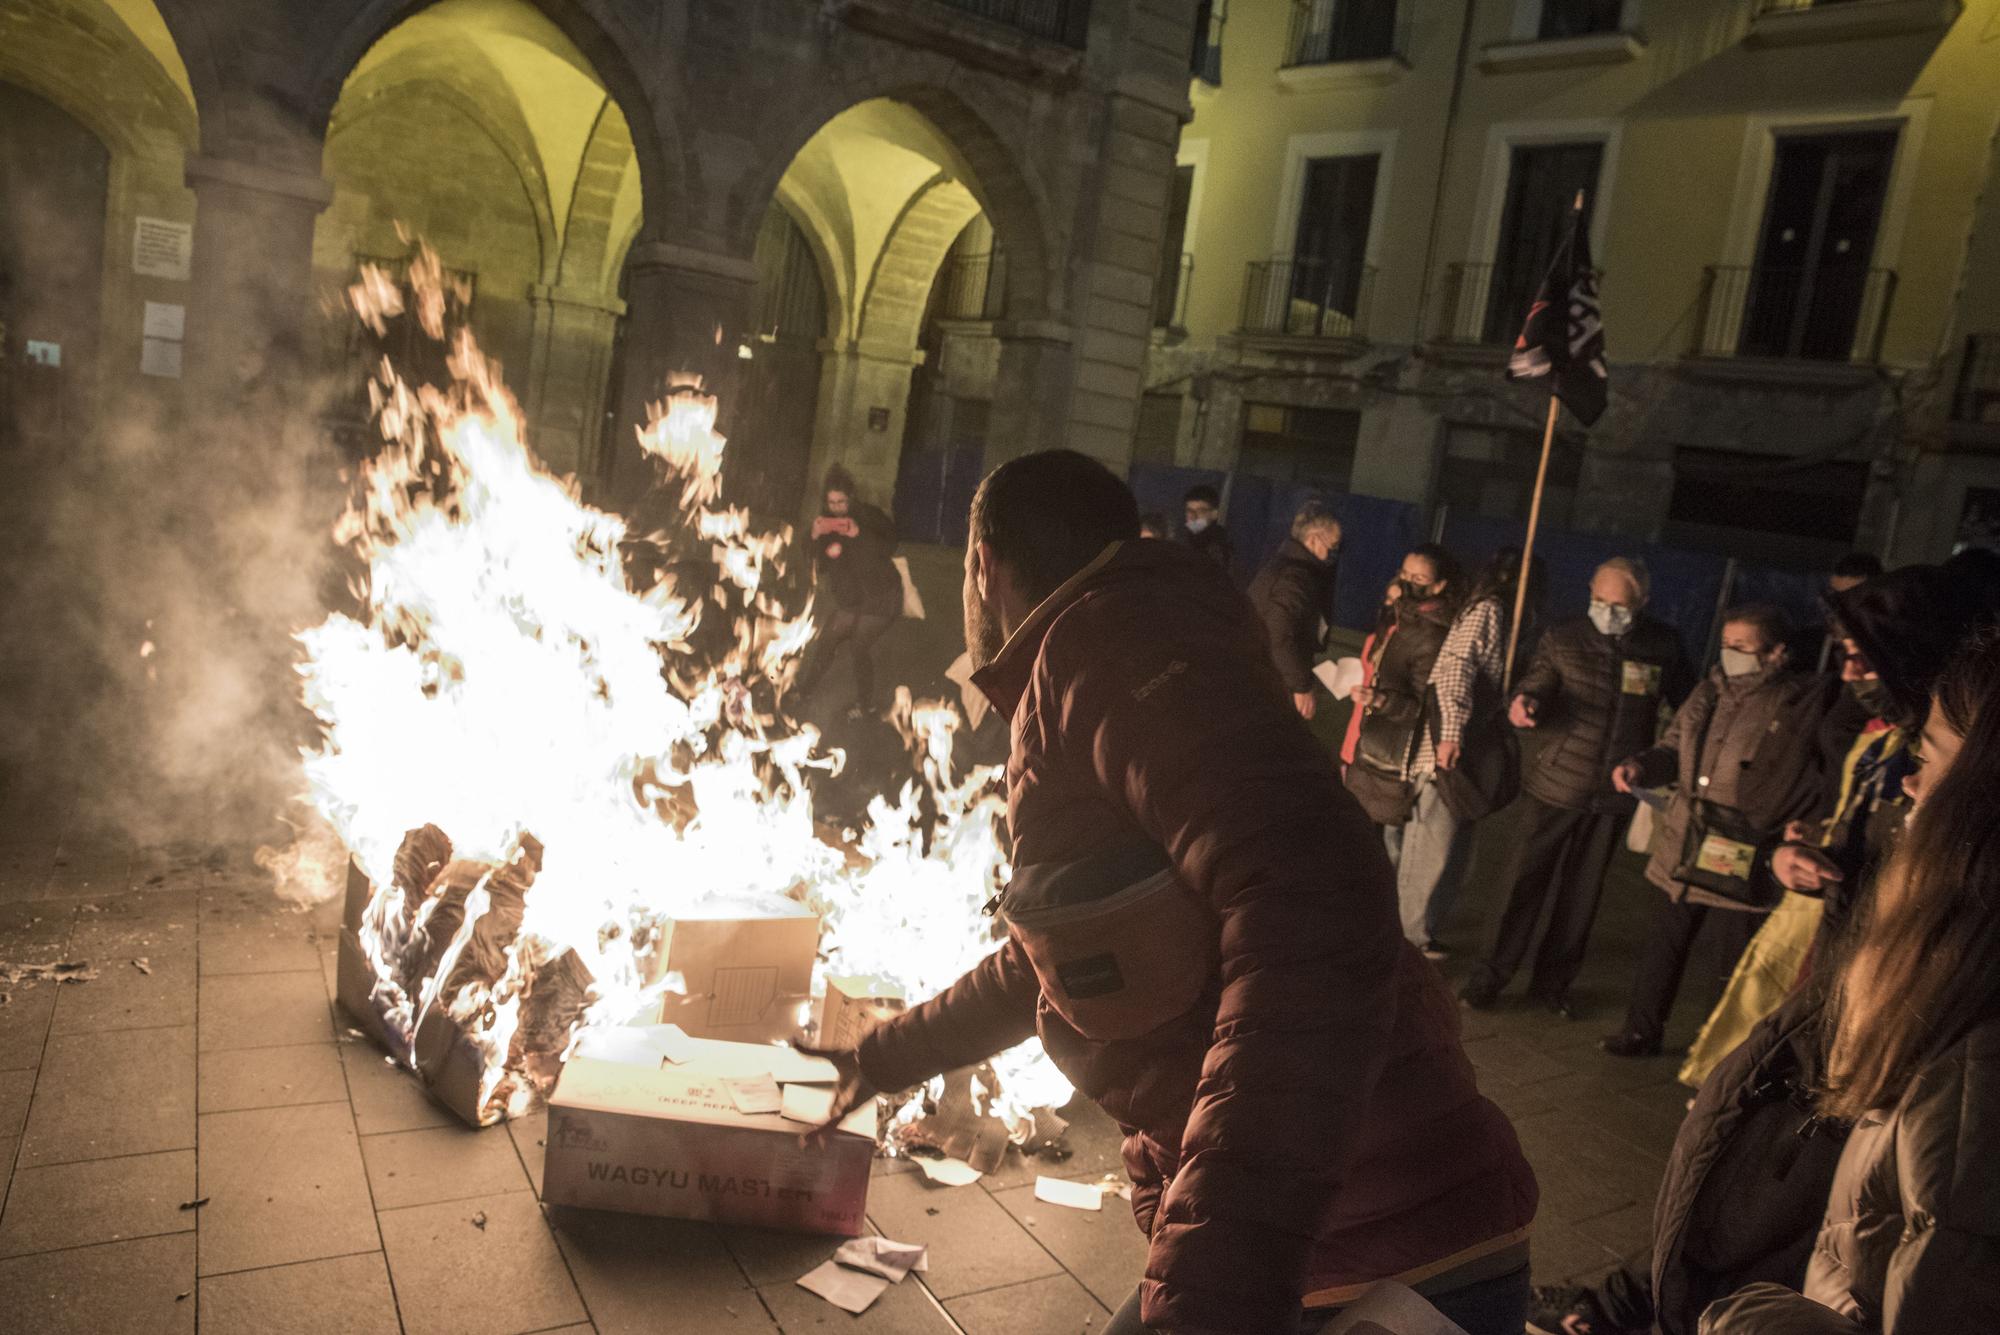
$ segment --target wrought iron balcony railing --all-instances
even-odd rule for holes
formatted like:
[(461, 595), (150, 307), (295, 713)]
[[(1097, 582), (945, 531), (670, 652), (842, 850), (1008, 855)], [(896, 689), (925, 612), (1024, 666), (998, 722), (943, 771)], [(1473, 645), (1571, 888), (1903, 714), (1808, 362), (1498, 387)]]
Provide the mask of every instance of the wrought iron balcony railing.
[(1017, 30), (1029, 35), (1081, 50), (1086, 44), (1090, 13), (1090, 0), (937, 0), (944, 5)]
[(1153, 323), (1156, 328), (1184, 329), (1188, 296), (1194, 264), (1193, 254), (1183, 253), (1171, 273), (1163, 272), (1155, 290)]
[(1245, 334), (1320, 339), (1361, 340), (1367, 338), (1368, 314), (1376, 270), (1370, 265), (1334, 265), (1318, 259), (1280, 259), (1247, 264), (1240, 329)]
[(1883, 268), (1731, 266), (1718, 265), (1705, 268), (1696, 309), (1692, 355), (1869, 364), (1877, 363), (1897, 283), (1896, 271)]
[(1514, 331), (1496, 334), (1493, 297), (1496, 266), (1492, 264), (1455, 263), (1446, 266), (1432, 338), (1437, 343), (1471, 345), (1501, 342), (1512, 337)]
[(1404, 47), (1403, 17), (1395, 0), (1294, 0), (1284, 62), (1286, 68), (1341, 63), (1380, 60), (1401, 55)]
[(939, 280), (943, 287), (937, 310), (941, 318), (967, 320), (992, 320), (1000, 318), (1004, 311), (1007, 268), (1005, 252), (996, 251), (954, 256), (948, 259)]

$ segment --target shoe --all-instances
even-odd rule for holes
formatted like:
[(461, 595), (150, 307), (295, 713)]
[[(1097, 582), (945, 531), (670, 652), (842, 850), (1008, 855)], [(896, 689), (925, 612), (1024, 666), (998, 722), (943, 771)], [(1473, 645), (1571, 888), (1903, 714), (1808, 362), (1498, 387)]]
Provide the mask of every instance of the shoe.
[(1565, 990), (1561, 992), (1549, 993), (1533, 993), (1534, 999), (1540, 1002), (1551, 1013), (1564, 1020), (1573, 1020), (1576, 1016), (1575, 1005), (1569, 992)]
[(1483, 1011), (1492, 1009), (1498, 998), (1500, 988), (1488, 979), (1478, 978), (1464, 985), (1459, 995), (1461, 1003), (1472, 1010)]
[(1592, 1290), (1574, 1286), (1537, 1286), (1532, 1293), (1525, 1330), (1533, 1335), (1624, 1335), (1621, 1329), (1610, 1324)]
[(1623, 1058), (1644, 1058), (1659, 1056), (1662, 1050), (1662, 1041), (1658, 1038), (1649, 1038), (1635, 1031), (1628, 1030), (1600, 1040), (1599, 1048), (1608, 1055)]
[(1419, 949), (1425, 958), (1434, 962), (1440, 962), (1449, 958), (1449, 952), (1437, 942), (1433, 940), (1424, 943)]

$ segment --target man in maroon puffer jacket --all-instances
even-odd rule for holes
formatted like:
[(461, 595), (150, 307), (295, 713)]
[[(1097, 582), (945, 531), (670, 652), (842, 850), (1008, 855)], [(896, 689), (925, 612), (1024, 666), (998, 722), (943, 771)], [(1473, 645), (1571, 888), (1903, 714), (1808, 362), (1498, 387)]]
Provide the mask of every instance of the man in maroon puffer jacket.
[(965, 598), (967, 638), (981, 688), (1013, 728), (1007, 779), (1015, 873), (1001, 904), (1010, 940), (944, 993), (873, 1030), (841, 1064), (836, 1117), (862, 1099), (980, 1061), (1038, 1032), (1054, 1062), (1121, 1125), (1137, 1220), (1151, 1241), (1143, 1281), (1108, 1330), (1245, 1335), (1312, 1330), (1375, 1281), (1394, 1277), (1414, 1287), (1474, 1335), (1522, 1330), (1536, 1184), (1505, 1115), (1477, 1092), (1450, 995), (1400, 932), (1393, 878), (1379, 839), (1288, 700), (1251, 605), (1215, 564), (1172, 544), (1137, 542), (1137, 507), (1121, 480), (1080, 453), (1053, 451), (1010, 460), (987, 477), (972, 504)]

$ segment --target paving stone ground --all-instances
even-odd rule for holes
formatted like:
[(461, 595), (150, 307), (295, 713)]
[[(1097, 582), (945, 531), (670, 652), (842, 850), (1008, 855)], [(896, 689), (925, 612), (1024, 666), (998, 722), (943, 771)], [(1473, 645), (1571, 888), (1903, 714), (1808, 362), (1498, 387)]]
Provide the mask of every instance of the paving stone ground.
[[(935, 1188), (903, 1162), (878, 1163), (869, 1220), (882, 1234), (931, 1246), (931, 1266), (852, 1319), (793, 1284), (835, 1245), (824, 1239), (541, 1206), (541, 1116), (482, 1131), (466, 1130), (348, 1028), (332, 1005), (334, 908), (302, 913), (278, 904), (246, 857), (136, 847), (81, 820), (73, 795), (0, 771), (0, 963), (89, 959), (100, 974), (89, 983), (0, 985), (0, 1324), (18, 1332), (307, 1332), (324, 1335), (646, 1331), (706, 1335), (1092, 1332), (1139, 1277), (1144, 1245), (1115, 1198), (1097, 1215), (1035, 1201), (1036, 1171), (1092, 1181), (1119, 1168), (1115, 1130), (1090, 1107), (1072, 1108), (1075, 1157), (1058, 1167), (1014, 1161), (975, 1187)], [(1491, 1013), (1466, 1016), (1466, 1043), (1484, 1090), (1510, 1113), (1542, 1184), (1533, 1266), (1541, 1282), (1594, 1276), (1647, 1246), (1653, 1195), (1688, 1093), (1673, 1082), (1678, 1057), (1617, 1062), (1594, 1047), (1622, 1014), (1623, 989), (1656, 894), (1638, 878), (1638, 858), (1622, 854), (1609, 885), (1576, 1021), (1565, 1022), (1512, 997)], [(1519, 823), (1507, 812), (1484, 825), (1446, 971), (1456, 980), (1499, 909), (1498, 867)], [(1700, 951), (1668, 1039), (1685, 1046), (1718, 987), (1719, 963)], [(904, 624), (884, 648), (936, 657)]]

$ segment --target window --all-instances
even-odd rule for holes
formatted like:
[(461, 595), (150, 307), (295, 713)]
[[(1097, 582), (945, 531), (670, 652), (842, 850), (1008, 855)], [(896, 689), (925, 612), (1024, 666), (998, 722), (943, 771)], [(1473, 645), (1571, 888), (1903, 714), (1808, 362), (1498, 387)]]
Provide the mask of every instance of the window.
[(1227, 0), (1199, 0), (1196, 9), (1190, 66), (1193, 77), (1212, 86), (1219, 86), (1221, 82), (1221, 56), (1223, 31), (1226, 20)]
[(1291, 66), (1378, 60), (1396, 55), (1396, 5), (1394, 0), (1295, 0), (1287, 64)]
[(1537, 35), (1543, 41), (1620, 32), (1622, 27), (1623, 0), (1544, 0)]
[(1190, 267), (1185, 251), (1186, 230), (1196, 168), (1191, 163), (1177, 166), (1169, 196), (1166, 223), (1154, 293), (1154, 326), (1159, 327), (1180, 327), (1184, 322), (1183, 289)]
[(1287, 487), (1303, 487), (1327, 493), (1344, 492), (1349, 489), (1361, 422), (1360, 412), (1247, 402), (1237, 471)]
[(1301, 189), (1301, 202), (1289, 287), (1293, 302), (1354, 317), (1361, 291), (1380, 160), (1375, 154), (1310, 159), (1306, 162)]
[(1755, 264), (1748, 277), (1739, 353), (1745, 356), (1848, 360), (1855, 350), (1865, 312), (1879, 321), (1887, 309), (1887, 278), (1871, 266), (1898, 136), (1894, 129), (1859, 132), (1781, 136), (1777, 140), (1764, 223)]
[[(1436, 498), (1455, 517), (1525, 521), (1528, 516), (1540, 455), (1540, 434), (1531, 430), (1448, 422)], [(1544, 490), (1542, 521), (1557, 529), (1568, 525), (1581, 472), (1583, 450), (1580, 441), (1558, 437), (1553, 445)]]
[(1829, 561), (1852, 548), (1869, 476), (1866, 463), (1831, 460), (1804, 460), (1734, 451), (1682, 446), (1674, 451), (1674, 483), (1669, 504), (1667, 537), (1670, 542), (1699, 549), (1704, 548), (1754, 561), (1769, 561), (1789, 566)]
[(1172, 466), (1176, 461), (1184, 398), (1178, 391), (1160, 392), (1142, 393), (1137, 416), (1133, 456), (1133, 463)]
[(1589, 228), (1594, 211), (1604, 144), (1595, 142), (1515, 146), (1511, 151), (1507, 190), (1490, 281), (1483, 341), (1490, 343), (1511, 342), (1570, 224), (1574, 198), (1580, 189), (1586, 198), (1582, 226)]

